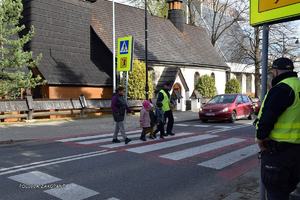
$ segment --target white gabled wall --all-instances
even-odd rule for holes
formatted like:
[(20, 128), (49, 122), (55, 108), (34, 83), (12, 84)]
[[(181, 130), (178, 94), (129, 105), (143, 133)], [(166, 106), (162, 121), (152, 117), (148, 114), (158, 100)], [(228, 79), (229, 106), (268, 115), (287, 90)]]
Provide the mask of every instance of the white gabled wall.
[(225, 92), (226, 76), (226, 71), (224, 70), (213, 69), (203, 68), (182, 68), (181, 70), (189, 88), (190, 92), (189, 96), (190, 95), (191, 95), (194, 89), (194, 76), (197, 71), (200, 75), (200, 77), (204, 75), (209, 75), (210, 77), (213, 72), (215, 75), (216, 84), (217, 94), (222, 94)]
[[(194, 87), (194, 76), (197, 71), (201, 75), (199, 76), (207, 75), (211, 76), (212, 73), (216, 74), (215, 75), (216, 84), (217, 94), (222, 94), (225, 92), (226, 76), (226, 71), (221, 69), (198, 68), (197, 68), (193, 67), (182, 67), (181, 70), (189, 89), (189, 91), (186, 91), (178, 75), (176, 78), (175, 83), (179, 83), (180, 84), (183, 98), (177, 106), (178, 110), (186, 111), (186, 100), (189, 100), (192, 93), (195, 88)], [(165, 68), (164, 66), (153, 66), (154, 70), (154, 82), (156, 86)]]

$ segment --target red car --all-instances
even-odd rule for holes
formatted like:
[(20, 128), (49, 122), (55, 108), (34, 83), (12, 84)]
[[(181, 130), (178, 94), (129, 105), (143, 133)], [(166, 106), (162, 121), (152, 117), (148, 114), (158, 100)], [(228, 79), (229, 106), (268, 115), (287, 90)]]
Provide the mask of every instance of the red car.
[(238, 119), (244, 118), (253, 119), (254, 111), (253, 103), (252, 102), (247, 95), (239, 94), (221, 94), (223, 95), (218, 95), (214, 97), (200, 109), (199, 113), (199, 117), (202, 122), (206, 122), (209, 120), (228, 120), (232, 122), (236, 121)]

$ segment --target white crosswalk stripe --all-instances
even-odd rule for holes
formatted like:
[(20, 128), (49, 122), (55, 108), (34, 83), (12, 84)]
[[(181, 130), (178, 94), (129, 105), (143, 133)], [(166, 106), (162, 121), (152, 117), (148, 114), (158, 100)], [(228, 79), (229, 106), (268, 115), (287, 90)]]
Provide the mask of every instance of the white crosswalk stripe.
[(238, 150), (231, 152), (221, 156), (215, 158), (198, 164), (198, 165), (203, 166), (210, 168), (217, 169), (221, 169), (233, 164), (234, 163), (242, 160), (258, 153), (259, 150), (256, 144), (254, 144)]
[(216, 128), (224, 129), (231, 128), (231, 126), (213, 126)]
[(186, 124), (175, 124), (175, 126), (178, 126), (187, 127), (192, 125)]
[(10, 179), (24, 184), (31, 185), (38, 185), (47, 184), (55, 182), (62, 180), (61, 179), (51, 176), (42, 172), (37, 171), (33, 171), (31, 172), (30, 172), (18, 175), (7, 177)]
[(130, 148), (126, 150), (132, 152), (133, 152), (141, 154), (141, 153), (145, 153), (154, 151), (167, 148), (173, 147), (184, 144), (195, 142), (212, 138), (218, 137), (217, 135), (213, 135), (203, 134), (205, 135), (200, 135), (191, 137), (174, 140), (168, 141), (166, 142), (153, 144), (147, 145), (140, 147)]
[(193, 125), (194, 127), (198, 127), (205, 128), (210, 127), (210, 125)]
[[(38, 190), (34, 190), (38, 192), (42, 191), (52, 196), (62, 200), (83, 200), (99, 194), (100, 193), (74, 183), (67, 184), (65, 179), (63, 184), (58, 183), (63, 180), (61, 179), (39, 171), (33, 171), (25, 173), (16, 175), (8, 177), (10, 179), (17, 182), (22, 183), (19, 187), (23, 188), (40, 189)], [(120, 200), (119, 198), (112, 197), (105, 200)], [(97, 199), (103, 199), (98, 197)]]
[[(88, 145), (91, 144), (102, 143), (112, 141), (112, 138), (105, 138), (103, 139), (95, 140), (91, 140), (80, 142), (76, 142), (76, 144)], [(130, 137), (138, 137), (142, 134), (134, 134), (132, 135), (127, 135)]]
[(60, 199), (65, 200), (82, 200), (96, 195), (99, 194), (98, 192), (94, 191), (79, 185), (72, 183), (71, 184), (67, 184), (63, 187), (59, 188), (55, 188), (48, 190), (44, 191), (47, 193)]
[[(113, 135), (113, 133), (108, 133), (110, 134), (102, 134), (98, 135), (88, 136), (79, 137), (69, 138), (58, 140), (55, 141), (59, 142), (73, 142), (82, 140), (86, 140), (99, 138), (103, 138), (108, 137)], [(129, 134), (141, 132), (141, 130), (133, 130), (135, 131), (129, 131), (125, 133), (128, 134)]]
[[(128, 146), (139, 144), (143, 144), (146, 143), (146, 144), (150, 142), (152, 142), (155, 140), (149, 140), (145, 142), (146, 141), (136, 140), (134, 141), (133, 141), (126, 145), (123, 143), (109, 144), (105, 145), (101, 145), (100, 147), (109, 148), (114, 148)], [(176, 135), (171, 137), (171, 139), (173, 139), (179, 137), (191, 135), (194, 133), (177, 133)], [(163, 140), (157, 139), (156, 140), (156, 141), (160, 140), (161, 141)]]
[(178, 151), (160, 156), (160, 157), (169, 159), (174, 160), (179, 160), (191, 157), (197, 155), (224, 147), (239, 143), (245, 141), (244, 139), (234, 138), (230, 138), (228, 139), (227, 139), (211, 143), (195, 147), (186, 149), (184, 150)]

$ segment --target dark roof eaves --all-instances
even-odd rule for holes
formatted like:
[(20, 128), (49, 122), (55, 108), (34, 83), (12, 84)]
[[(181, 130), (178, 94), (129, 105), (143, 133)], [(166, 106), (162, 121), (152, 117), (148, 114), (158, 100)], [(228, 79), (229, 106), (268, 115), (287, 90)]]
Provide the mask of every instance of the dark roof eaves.
[(57, 86), (55, 85), (64, 86), (71, 86), (69, 87), (76, 85), (76, 86), (80, 86), (87, 87), (85, 86), (98, 87), (110, 87), (112, 86), (112, 82), (111, 84), (101, 84), (85, 83), (58, 83), (52, 82), (48, 82), (46, 83), (50, 86)]
[[(227, 66), (218, 66), (209, 64), (201, 63), (186, 63), (182, 62), (166, 61), (162, 61), (152, 60), (148, 60), (148, 62), (153, 63), (164, 64), (168, 64), (176, 66), (181, 65), (179, 66), (185, 65), (183, 66), (199, 67), (214, 68), (225, 69), (229, 69), (231, 68), (226, 65)], [(143, 59), (138, 59), (141, 60), (145, 60)]]

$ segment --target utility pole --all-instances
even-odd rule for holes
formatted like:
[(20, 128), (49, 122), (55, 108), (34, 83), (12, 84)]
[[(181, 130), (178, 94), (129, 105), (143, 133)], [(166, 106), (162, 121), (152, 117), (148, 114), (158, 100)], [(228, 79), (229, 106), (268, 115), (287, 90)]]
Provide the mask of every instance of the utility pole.
[(116, 66), (116, 63), (115, 56), (116, 58), (115, 53), (116, 55), (115, 51), (116, 53), (115, 48), (116, 50), (115, 43), (116, 43), (115, 40), (115, 0), (112, 1), (113, 11), (113, 94), (116, 90), (116, 68), (115, 70)]
[(146, 74), (146, 78), (145, 91), (145, 95), (147, 101), (149, 98), (149, 94), (148, 77), (148, 32), (147, 15), (147, 0), (145, 0), (145, 60)]

